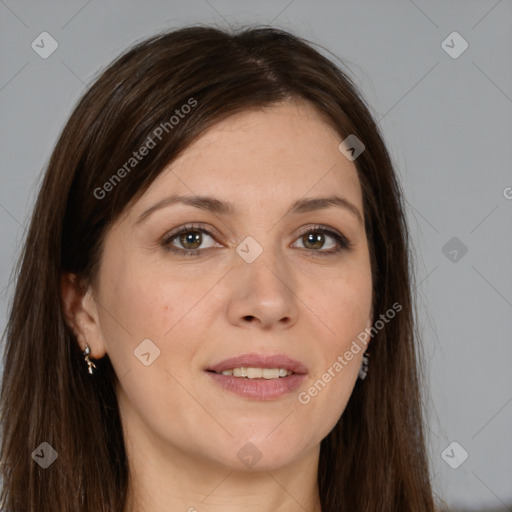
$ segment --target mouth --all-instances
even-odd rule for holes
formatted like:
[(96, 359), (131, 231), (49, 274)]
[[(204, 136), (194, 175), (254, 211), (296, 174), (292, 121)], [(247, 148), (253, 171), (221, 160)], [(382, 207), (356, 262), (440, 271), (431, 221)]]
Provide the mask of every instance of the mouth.
[(292, 374), (308, 374), (308, 369), (304, 364), (294, 359), (282, 354), (270, 355), (266, 355), (254, 353), (248, 353), (226, 359), (214, 365), (207, 367), (206, 371), (214, 372), (219, 374), (232, 375), (236, 377), (247, 378), (262, 378), (267, 379), (282, 378)]
[(303, 380), (308, 372), (307, 367), (303, 364), (285, 355), (275, 355), (267, 356), (259, 354), (243, 354), (243, 355), (230, 358), (205, 369), (215, 383), (223, 389), (244, 397), (261, 400), (267, 400), (276, 399), (295, 390)]
[(286, 377), (295, 373), (283, 368), (267, 368), (245, 367), (242, 366), (222, 371), (223, 372), (213, 372), (222, 375), (227, 375), (239, 378), (258, 379), (266, 379), (268, 380)]

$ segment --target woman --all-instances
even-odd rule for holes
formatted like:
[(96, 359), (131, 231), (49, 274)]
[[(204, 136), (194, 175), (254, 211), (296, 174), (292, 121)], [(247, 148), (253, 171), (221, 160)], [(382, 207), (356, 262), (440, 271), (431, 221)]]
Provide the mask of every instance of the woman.
[(185, 510), (434, 511), (424, 442), (409, 270), (408, 237), (400, 188), (379, 130), (349, 77), (304, 40), (274, 28), (249, 28), (232, 35), (216, 28), (197, 26), (160, 34), (136, 45), (109, 66), (80, 100), (56, 144), (36, 203), (20, 263), (14, 299), (7, 326), (1, 403), (3, 434), (2, 442), (3, 508), (18, 511), (144, 511)]

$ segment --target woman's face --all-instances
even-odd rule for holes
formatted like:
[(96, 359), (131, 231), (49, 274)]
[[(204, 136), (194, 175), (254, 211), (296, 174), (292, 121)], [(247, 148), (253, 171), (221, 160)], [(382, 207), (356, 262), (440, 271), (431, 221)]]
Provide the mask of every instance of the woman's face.
[[(267, 109), (237, 114), (213, 126), (161, 173), (139, 200), (135, 202), (107, 233), (97, 283), (92, 293), (96, 322), (87, 339), (94, 358), (108, 353), (119, 380), (117, 390), (123, 427), (130, 443), (141, 443), (156, 456), (189, 456), (235, 468), (273, 469), (297, 461), (319, 449), (319, 443), (337, 423), (354, 388), (364, 348), (337, 371), (332, 369), (371, 320), (372, 285), (369, 253), (363, 221), (362, 195), (355, 165), (338, 150), (341, 139), (308, 104), (289, 103)], [(295, 202), (337, 196), (352, 204), (356, 212), (342, 205), (307, 203), (293, 210)], [(249, 370), (250, 378), (211, 372), (242, 367), (276, 369), (272, 371)], [(352, 248), (345, 249), (335, 234), (348, 238)], [(190, 197), (189, 204), (177, 200), (166, 203), (168, 197)], [(193, 223), (180, 235), (168, 236)], [(198, 200), (205, 195), (213, 200)]]

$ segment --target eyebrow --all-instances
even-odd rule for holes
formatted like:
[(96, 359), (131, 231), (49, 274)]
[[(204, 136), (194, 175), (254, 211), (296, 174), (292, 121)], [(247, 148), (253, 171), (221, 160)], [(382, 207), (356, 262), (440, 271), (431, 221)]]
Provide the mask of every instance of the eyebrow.
[[(175, 204), (183, 204), (191, 206), (214, 213), (224, 215), (235, 215), (237, 212), (234, 204), (230, 202), (225, 202), (210, 196), (187, 196), (173, 195), (163, 199), (143, 212), (135, 223), (136, 226), (142, 223), (155, 211)], [(285, 214), (299, 214), (335, 207), (342, 208), (350, 212), (357, 217), (360, 224), (364, 224), (362, 215), (357, 207), (345, 198), (335, 195), (327, 197), (311, 198), (306, 198), (300, 199), (294, 202)]]

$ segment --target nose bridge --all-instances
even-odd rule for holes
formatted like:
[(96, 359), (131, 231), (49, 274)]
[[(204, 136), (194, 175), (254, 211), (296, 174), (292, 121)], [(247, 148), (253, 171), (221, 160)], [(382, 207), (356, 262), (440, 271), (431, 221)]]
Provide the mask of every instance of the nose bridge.
[(280, 252), (281, 245), (276, 240), (271, 230), (268, 234), (263, 229), (257, 234), (249, 236), (240, 242), (236, 249), (235, 263), (231, 278), (232, 282), (232, 292), (229, 300), (231, 320), (237, 322), (249, 317), (258, 319), (262, 325), (269, 325), (283, 319), (295, 321), (297, 306), (292, 273), (286, 264), (286, 258)]
[(238, 265), (243, 275), (250, 279), (254, 278), (257, 283), (265, 284), (265, 288), (274, 287), (284, 287), (289, 289), (290, 285), (286, 281), (291, 279), (283, 256), (280, 252), (281, 246), (279, 241), (275, 241), (272, 232), (266, 233), (262, 230), (260, 234), (256, 235), (260, 241), (252, 236), (246, 237), (237, 247), (236, 251), (241, 261)]

